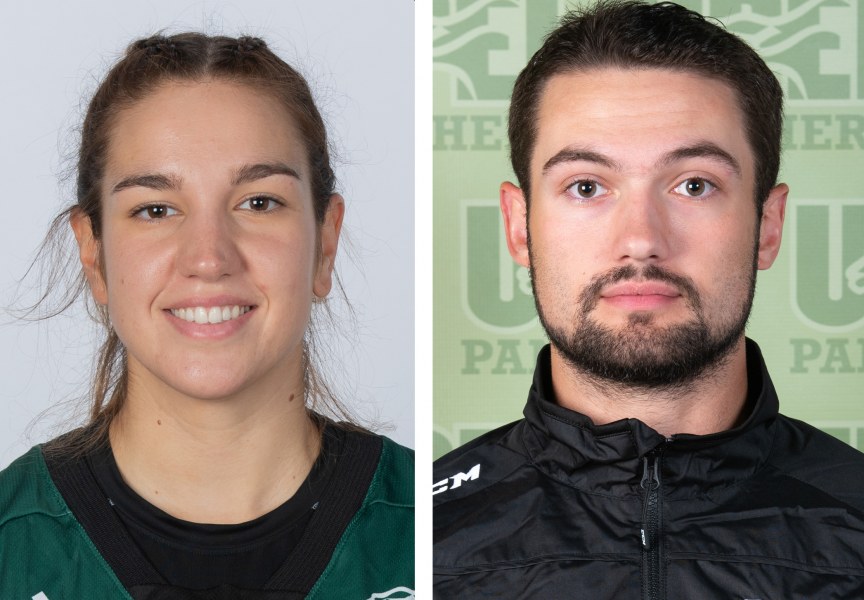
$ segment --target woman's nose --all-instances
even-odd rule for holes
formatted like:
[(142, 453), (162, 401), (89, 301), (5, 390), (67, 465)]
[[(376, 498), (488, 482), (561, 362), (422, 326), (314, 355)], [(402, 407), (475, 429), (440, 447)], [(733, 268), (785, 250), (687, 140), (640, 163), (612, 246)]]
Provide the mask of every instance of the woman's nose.
[(229, 218), (222, 215), (189, 215), (180, 232), (182, 236), (178, 258), (178, 267), (182, 275), (189, 277), (196, 277), (209, 281), (214, 281), (236, 273), (242, 264), (235, 233)]

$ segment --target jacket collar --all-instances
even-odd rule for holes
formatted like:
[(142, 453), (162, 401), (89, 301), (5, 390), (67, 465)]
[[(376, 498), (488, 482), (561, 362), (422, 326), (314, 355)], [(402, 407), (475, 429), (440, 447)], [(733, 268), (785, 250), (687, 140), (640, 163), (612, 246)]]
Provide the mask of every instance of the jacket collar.
[(648, 455), (659, 456), (664, 488), (674, 494), (701, 493), (715, 486), (727, 487), (744, 481), (765, 462), (773, 441), (773, 422), (778, 413), (778, 400), (757, 344), (748, 339), (746, 343), (749, 417), (740, 425), (730, 430), (703, 436), (679, 434), (668, 439), (638, 419), (630, 418), (597, 427), (586, 415), (561, 407), (556, 403), (551, 380), (550, 347), (544, 347), (538, 357), (534, 380), (524, 412), (527, 426), (523, 429), (522, 442), (533, 464), (549, 475), (569, 485), (597, 492), (615, 495), (638, 492), (642, 471), (642, 460)]

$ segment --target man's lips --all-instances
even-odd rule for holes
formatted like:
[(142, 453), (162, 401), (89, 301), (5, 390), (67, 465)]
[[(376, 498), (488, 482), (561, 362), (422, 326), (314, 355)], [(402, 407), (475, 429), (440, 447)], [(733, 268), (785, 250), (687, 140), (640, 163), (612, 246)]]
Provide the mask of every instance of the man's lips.
[(610, 298), (622, 296), (654, 296), (677, 297), (682, 295), (676, 287), (666, 283), (649, 281), (650, 282), (622, 282), (611, 285), (603, 289), (600, 295), (603, 298)]
[(675, 302), (683, 294), (675, 287), (667, 283), (651, 281), (647, 282), (623, 282), (611, 285), (603, 289), (600, 295), (601, 299), (607, 303), (628, 310), (648, 310), (662, 307)]

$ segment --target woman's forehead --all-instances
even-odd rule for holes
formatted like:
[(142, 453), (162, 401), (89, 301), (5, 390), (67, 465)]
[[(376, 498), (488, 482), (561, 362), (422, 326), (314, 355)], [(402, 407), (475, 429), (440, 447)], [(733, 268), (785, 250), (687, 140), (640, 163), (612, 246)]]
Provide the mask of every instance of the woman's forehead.
[(292, 116), (272, 95), (242, 84), (217, 80), (195, 82), (175, 82), (164, 85), (118, 114), (110, 131), (106, 166), (108, 173), (120, 169), (144, 170), (174, 166), (195, 170), (235, 169), (243, 165), (282, 161), (301, 171), (306, 170), (306, 153)]

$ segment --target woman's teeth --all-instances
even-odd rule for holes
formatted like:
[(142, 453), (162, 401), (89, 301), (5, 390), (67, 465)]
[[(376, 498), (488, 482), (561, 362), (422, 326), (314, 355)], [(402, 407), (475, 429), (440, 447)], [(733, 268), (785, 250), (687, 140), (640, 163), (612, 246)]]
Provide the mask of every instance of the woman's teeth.
[(194, 307), (171, 309), (170, 312), (175, 316), (186, 321), (201, 324), (216, 324), (230, 320), (235, 319), (251, 310), (251, 306), (243, 306), (236, 305), (232, 306), (212, 307), (211, 308), (199, 307)]

